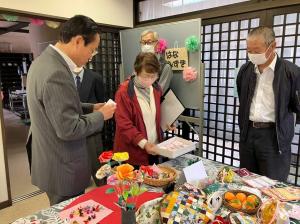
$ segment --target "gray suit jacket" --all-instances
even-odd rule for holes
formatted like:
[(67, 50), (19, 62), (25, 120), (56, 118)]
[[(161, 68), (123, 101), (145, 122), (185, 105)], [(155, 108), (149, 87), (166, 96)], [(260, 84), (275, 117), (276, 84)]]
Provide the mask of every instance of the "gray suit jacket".
[(31, 124), (29, 136), (32, 134), (32, 183), (44, 191), (61, 196), (71, 196), (82, 192), (87, 186), (89, 182), (91, 173), (86, 146), (86, 137), (102, 129), (104, 122), (103, 115), (98, 112), (92, 113), (92, 104), (81, 104), (70, 69), (64, 60), (50, 45), (32, 64), (28, 72), (27, 89), (27, 94), (28, 106), (31, 119)]

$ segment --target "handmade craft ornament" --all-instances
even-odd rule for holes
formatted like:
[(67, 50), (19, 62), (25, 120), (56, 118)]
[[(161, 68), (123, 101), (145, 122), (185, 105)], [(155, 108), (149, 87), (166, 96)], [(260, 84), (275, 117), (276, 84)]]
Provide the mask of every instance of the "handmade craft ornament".
[(111, 166), (108, 164), (104, 164), (106, 165), (101, 166), (99, 170), (97, 171), (96, 176), (97, 179), (102, 179), (111, 173)]
[(216, 192), (214, 193), (208, 198), (207, 203), (215, 213), (217, 212), (222, 205), (222, 197), (220, 192)]
[(194, 52), (198, 51), (200, 46), (200, 42), (198, 38), (195, 36), (194, 35), (187, 37), (185, 40), (185, 45), (186, 49), (190, 52)]
[(60, 25), (62, 23), (53, 21), (46, 20), (45, 23), (47, 26), (53, 29), (57, 29)]
[(168, 46), (168, 44), (166, 40), (164, 39), (159, 39), (156, 47), (156, 53), (161, 54), (163, 54), (167, 48)]
[(195, 68), (191, 67), (185, 67), (183, 70), (183, 79), (187, 82), (191, 82), (195, 80), (196, 80), (197, 76), (197, 72)]
[(6, 20), (10, 22), (14, 22), (18, 20), (18, 16), (5, 14), (2, 14), (2, 17)]
[(44, 24), (44, 20), (33, 18), (30, 19), (31, 23), (32, 24), (38, 26), (42, 26)]

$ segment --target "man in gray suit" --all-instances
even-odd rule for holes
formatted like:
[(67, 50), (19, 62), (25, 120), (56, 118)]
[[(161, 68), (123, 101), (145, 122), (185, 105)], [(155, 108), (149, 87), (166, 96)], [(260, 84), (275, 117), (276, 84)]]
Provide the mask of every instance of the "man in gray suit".
[(86, 146), (86, 137), (96, 132), (101, 131), (105, 120), (112, 118), (116, 107), (112, 105), (94, 104), (81, 104), (71, 72), (77, 72), (79, 68), (86, 64), (97, 51), (100, 40), (97, 24), (90, 18), (83, 16), (74, 16), (63, 25), (60, 32), (59, 42), (54, 45), (48, 46), (45, 50), (32, 64), (29, 70), (27, 84), (27, 88), (28, 106), (31, 119), (31, 125), (28, 139), (32, 139), (31, 143), (32, 149), (32, 165), (31, 169), (32, 179), (32, 183), (47, 193), (51, 205), (58, 203), (83, 193), (85, 189), (89, 184), (91, 173)]
[[(102, 103), (105, 101), (104, 86), (100, 75), (93, 71), (85, 68), (78, 73), (73, 73), (74, 82), (76, 86), (79, 93), (80, 101), (83, 103)], [(102, 185), (106, 183), (105, 179), (100, 180), (96, 178), (96, 172), (100, 167), (100, 163), (98, 159), (99, 155), (103, 152), (102, 136), (102, 132), (97, 132), (87, 137), (86, 141), (91, 165), (91, 174), (95, 183), (97, 186)]]

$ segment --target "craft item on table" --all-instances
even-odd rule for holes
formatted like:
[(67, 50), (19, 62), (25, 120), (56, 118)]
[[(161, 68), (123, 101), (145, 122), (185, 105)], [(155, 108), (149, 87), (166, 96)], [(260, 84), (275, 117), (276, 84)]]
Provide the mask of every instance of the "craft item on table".
[(242, 169), (237, 169), (233, 171), (241, 177), (244, 177), (253, 175), (253, 173), (252, 173), (245, 168), (240, 168)]
[(256, 224), (257, 222), (256, 218), (253, 216), (251, 216), (241, 212), (233, 212), (228, 215), (229, 222), (232, 224)]
[(205, 199), (206, 197), (206, 193), (202, 190), (193, 185), (188, 183), (184, 183), (184, 184), (180, 186), (175, 190), (178, 191), (184, 191), (188, 192), (190, 191), (196, 194), (201, 198)]
[(260, 198), (262, 198), (262, 195), (260, 190), (259, 189), (246, 186), (242, 186), (240, 189), (240, 190), (248, 192), (258, 196)]
[(255, 174), (250, 176), (244, 177), (243, 176), (242, 181), (248, 185), (252, 187), (260, 189), (261, 188), (274, 186), (277, 182), (277, 181), (271, 179), (265, 176), (262, 176)]
[[(107, 183), (112, 185), (112, 188), (107, 189), (106, 193), (108, 194), (112, 193), (116, 193), (118, 198), (117, 205), (123, 209), (121, 213), (125, 215), (125, 211), (134, 210), (136, 205), (137, 196), (141, 194), (147, 190), (140, 184), (143, 182), (143, 177), (142, 173), (138, 170), (134, 170), (134, 167), (127, 163), (125, 164), (121, 164), (124, 161), (128, 160), (129, 156), (127, 152), (112, 153), (112, 151), (105, 151), (99, 156), (99, 160), (101, 163), (105, 162), (108, 163), (100, 167), (96, 174), (97, 179), (102, 179), (107, 176)], [(120, 164), (113, 169), (111, 167), (111, 159), (116, 161)], [(128, 212), (127, 214), (131, 213), (134, 215), (132, 212)]]
[(213, 211), (215, 213), (217, 212), (222, 205), (222, 193), (221, 192), (217, 192), (213, 193), (209, 198), (208, 196), (207, 203)]
[(200, 181), (207, 178), (208, 177), (202, 161), (202, 160), (199, 161), (187, 167), (183, 168), (183, 170), (187, 183), (191, 184), (197, 187), (199, 186)]
[(257, 218), (258, 223), (263, 224), (272, 224), (274, 223), (286, 224), (290, 223), (289, 216), (283, 205), (279, 200), (274, 199), (270, 199), (266, 201), (265, 201), (260, 208), (257, 213)]
[(284, 208), (287, 212), (290, 218), (297, 219), (295, 220), (300, 220), (300, 206), (296, 204), (287, 203), (283, 203), (281, 204), (285, 207)]
[(167, 48), (168, 47), (168, 43), (167, 40), (163, 39), (159, 39), (157, 44), (156, 47), (155, 52), (159, 54), (163, 54)]
[(162, 223), (207, 223), (213, 220), (215, 216), (213, 212), (205, 202), (205, 201), (197, 192), (191, 191), (174, 191), (166, 196), (161, 204), (160, 216), (161, 214)]
[(186, 49), (190, 52), (196, 52), (198, 51), (200, 46), (200, 42), (198, 38), (195, 36), (194, 35), (187, 37), (185, 40), (185, 45)]
[(185, 80), (187, 82), (191, 82), (195, 80), (196, 80), (197, 76), (197, 70), (195, 68), (191, 67), (185, 67), (183, 70), (183, 80)]
[(161, 220), (160, 213), (161, 201), (164, 199), (161, 197), (154, 199), (146, 202), (140, 206), (136, 213), (136, 224), (148, 224), (161, 223), (160, 220)]
[(83, 202), (76, 205), (59, 213), (60, 218), (67, 223), (90, 224), (96, 224), (98, 223), (107, 216), (111, 214), (113, 211), (96, 202), (92, 200), (88, 200), (88, 201)]
[(199, 180), (197, 187), (201, 189), (203, 189), (207, 187), (215, 182), (214, 179), (210, 178), (212, 177), (209, 177)]
[(209, 195), (213, 193), (218, 191), (220, 189), (221, 185), (218, 183), (214, 183), (210, 185), (204, 189), (203, 190), (205, 193)]
[(231, 183), (233, 182), (235, 173), (234, 172), (231, 168), (227, 167), (223, 167), (218, 173), (217, 178), (217, 180), (221, 182), (222, 183)]
[(144, 183), (149, 185), (151, 186), (155, 186), (160, 187), (165, 186), (172, 182), (176, 179), (177, 173), (175, 169), (171, 167), (159, 165), (157, 167), (155, 164), (151, 166), (142, 166), (140, 167), (140, 171), (143, 175)]
[(239, 211), (239, 212), (243, 212), (249, 214), (256, 214), (257, 210), (258, 210), (262, 203), (261, 199), (258, 196), (248, 192), (239, 190), (231, 190), (233, 191), (228, 191), (224, 193), (223, 198), (223, 203), (225, 207), (234, 212)]
[(216, 216), (214, 222), (213, 220), (212, 224), (230, 224), (229, 221), (220, 216)]
[(298, 187), (290, 186), (280, 187), (276, 187), (276, 185), (272, 187), (261, 188), (261, 191), (265, 194), (272, 198), (275, 198), (281, 201), (289, 201), (300, 200), (300, 188)]
[(189, 159), (187, 162), (188, 167), (189, 166), (201, 160), (200, 159), (199, 157), (198, 157), (194, 159)]
[(176, 136), (158, 144), (157, 146), (158, 148), (157, 153), (160, 155), (170, 158), (175, 158), (182, 155), (195, 150), (196, 148), (196, 143)]

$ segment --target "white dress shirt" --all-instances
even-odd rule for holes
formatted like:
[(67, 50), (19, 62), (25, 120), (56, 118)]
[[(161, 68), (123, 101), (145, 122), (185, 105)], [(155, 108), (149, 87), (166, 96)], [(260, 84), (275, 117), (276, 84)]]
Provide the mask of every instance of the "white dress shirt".
[(78, 73), (72, 72), (75, 84), (76, 86), (76, 77), (79, 76), (80, 77), (80, 81), (81, 83), (83, 79), (84, 69), (83, 69)]
[(156, 127), (156, 107), (154, 95), (152, 86), (150, 86), (150, 105), (147, 101), (143, 95), (134, 87), (137, 98), (142, 112), (143, 119), (146, 129), (148, 139), (144, 139), (139, 142), (138, 145), (143, 149), (145, 148), (144, 147), (147, 142), (151, 143), (156, 144), (158, 143), (158, 139)]
[(275, 122), (275, 100), (273, 88), (273, 84), (275, 67), (277, 59), (277, 53), (271, 63), (261, 74), (256, 64), (255, 67), (255, 71), (257, 78), (255, 90), (254, 94), (250, 108), (250, 112), (249, 119), (255, 122)]
[(76, 68), (78, 68), (76, 64), (72, 61), (72, 59), (59, 49), (53, 45), (51, 43), (50, 45), (51, 47), (62, 56), (64, 60), (65, 60), (71, 71), (73, 73)]

